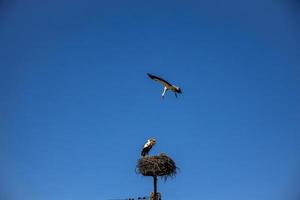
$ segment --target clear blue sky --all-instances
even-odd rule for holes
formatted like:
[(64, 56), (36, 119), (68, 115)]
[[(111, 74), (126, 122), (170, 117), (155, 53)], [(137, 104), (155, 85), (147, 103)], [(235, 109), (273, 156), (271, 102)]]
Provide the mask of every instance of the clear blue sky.
[[(159, 181), (159, 188), (165, 200), (185, 200), (190, 199), (213, 200), (294, 200), (300, 186), (300, 89), (300, 2), (295, 0), (262, 0), (242, 1), (238, 0), (186, 1), (144, 1), (54, 0), (50, 1), (30, 0), (2, 0), (0, 6), (0, 198), (4, 200), (103, 200), (148, 195), (152, 189), (152, 180), (135, 174), (135, 166), (142, 146), (149, 137), (156, 137), (157, 144), (150, 153), (165, 152), (176, 161), (181, 170), (176, 178), (165, 183)], [(182, 87), (184, 93), (177, 99), (170, 93), (161, 101), (162, 87), (147, 77), (147, 72), (159, 75)]]

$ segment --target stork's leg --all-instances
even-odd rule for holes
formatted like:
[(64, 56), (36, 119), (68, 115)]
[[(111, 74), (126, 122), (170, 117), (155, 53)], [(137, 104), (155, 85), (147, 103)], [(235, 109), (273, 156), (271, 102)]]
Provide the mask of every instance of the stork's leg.
[(168, 89), (166, 88), (168, 87), (164, 87), (164, 89), (162, 94), (162, 98), (163, 100), (164, 96)]
[(176, 92), (174, 93), (176, 98), (177, 98), (177, 93)]

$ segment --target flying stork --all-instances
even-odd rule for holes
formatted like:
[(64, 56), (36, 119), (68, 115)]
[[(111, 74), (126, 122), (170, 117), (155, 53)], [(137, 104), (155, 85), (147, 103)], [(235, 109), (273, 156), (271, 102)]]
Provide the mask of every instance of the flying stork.
[(141, 153), (141, 156), (144, 157), (147, 155), (148, 155), (148, 154), (151, 149), (156, 143), (156, 142), (155, 138), (152, 138), (148, 139), (146, 143), (145, 143)]
[(177, 86), (171, 84), (165, 80), (161, 78), (151, 74), (147, 73), (147, 74), (152, 80), (160, 82), (164, 87), (162, 95), (162, 98), (164, 98), (165, 93), (169, 90), (173, 91), (175, 95), (176, 99), (177, 97), (177, 93), (180, 93), (181, 95), (182, 91), (181, 88)]

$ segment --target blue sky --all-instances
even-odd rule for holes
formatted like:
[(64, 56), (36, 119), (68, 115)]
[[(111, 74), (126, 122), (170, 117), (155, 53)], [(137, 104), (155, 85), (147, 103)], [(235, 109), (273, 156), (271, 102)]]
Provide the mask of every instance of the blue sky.
[[(220, 0), (206, 1), (83, 1), (57, 0), (47, 1), (29, 0), (25, 3), (20, 0), (3, 0), (0, 5), (0, 175), (0, 198), (8, 200), (101, 200), (149, 195), (152, 189), (152, 180), (135, 174), (135, 166), (142, 146), (149, 137), (156, 137), (157, 144), (150, 153), (157, 154), (163, 151), (172, 157), (181, 169), (176, 178), (165, 183), (159, 182), (159, 190), (165, 199), (181, 200), (190, 199), (221, 200), (264, 200), (295, 199), (300, 185), (299, 161), (300, 145), (300, 89), (300, 38), (299, 15), (300, 3), (295, 0), (280, 1), (260, 0), (247, 1), (229, 0), (225, 2)], [(183, 94), (177, 99), (170, 93), (161, 101), (162, 87), (147, 77), (147, 72), (158, 75), (183, 88)]]

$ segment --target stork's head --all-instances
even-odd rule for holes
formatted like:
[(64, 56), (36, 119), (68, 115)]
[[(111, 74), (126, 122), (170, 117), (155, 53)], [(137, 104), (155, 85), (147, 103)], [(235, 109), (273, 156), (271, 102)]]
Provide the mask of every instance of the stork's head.
[(156, 142), (155, 138), (150, 138), (149, 140), (152, 146), (156, 144)]
[(174, 87), (176, 91), (175, 92), (179, 93), (183, 93), (182, 92), (181, 88), (177, 86), (172, 86)]
[(181, 87), (180, 89), (178, 86), (178, 93), (182, 93)]

